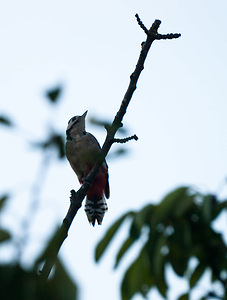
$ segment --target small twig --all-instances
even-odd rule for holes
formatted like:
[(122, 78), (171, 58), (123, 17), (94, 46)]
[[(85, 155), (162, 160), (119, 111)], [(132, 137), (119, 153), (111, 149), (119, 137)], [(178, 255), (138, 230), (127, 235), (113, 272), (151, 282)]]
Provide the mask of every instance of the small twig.
[(165, 40), (166, 39), (171, 39), (178, 38), (182, 35), (178, 33), (172, 34), (174, 33), (169, 33), (171, 34), (157, 34), (155, 39), (157, 40), (161, 40), (161, 39)]
[(158, 34), (157, 31), (158, 27), (160, 26), (161, 22), (160, 20), (155, 20), (155, 21), (152, 26), (150, 30), (147, 29), (141, 20), (138, 14), (135, 15), (135, 16), (139, 25), (144, 32), (148, 35), (150, 34), (154, 34), (155, 32), (155, 39), (158, 40), (164, 39), (162, 40), (178, 38), (182, 35), (178, 33), (172, 34), (174, 33), (166, 34)]
[(125, 143), (129, 141), (134, 139), (135, 140), (137, 141), (138, 139), (139, 138), (135, 135), (125, 138), (121, 139), (117, 138), (114, 138), (113, 143), (116, 143), (114, 142), (119, 143)]
[(138, 14), (135, 15), (135, 16), (139, 25), (143, 31), (147, 34), (148, 34), (148, 30), (143, 23), (140, 18)]

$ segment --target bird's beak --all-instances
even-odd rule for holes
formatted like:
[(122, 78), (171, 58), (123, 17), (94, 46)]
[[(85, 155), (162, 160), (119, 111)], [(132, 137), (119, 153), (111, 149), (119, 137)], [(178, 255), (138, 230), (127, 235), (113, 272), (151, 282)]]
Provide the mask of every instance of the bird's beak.
[(81, 117), (82, 119), (86, 119), (85, 118), (87, 114), (88, 110), (86, 111), (85, 112)]

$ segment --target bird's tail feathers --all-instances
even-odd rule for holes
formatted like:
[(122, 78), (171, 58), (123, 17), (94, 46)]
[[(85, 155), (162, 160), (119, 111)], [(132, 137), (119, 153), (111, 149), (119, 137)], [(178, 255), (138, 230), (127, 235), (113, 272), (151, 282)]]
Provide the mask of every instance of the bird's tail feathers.
[(96, 219), (99, 225), (101, 225), (105, 213), (108, 209), (105, 197), (104, 197), (101, 199), (96, 201), (92, 200), (90, 200), (86, 198), (85, 207), (84, 211), (85, 210), (89, 223), (93, 225), (94, 227)]

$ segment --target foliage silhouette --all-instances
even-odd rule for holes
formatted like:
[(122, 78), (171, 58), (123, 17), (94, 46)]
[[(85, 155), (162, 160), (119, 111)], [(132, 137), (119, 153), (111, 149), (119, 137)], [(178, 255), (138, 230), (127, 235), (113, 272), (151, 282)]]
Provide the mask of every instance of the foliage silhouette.
[[(56, 260), (55, 265), (55, 269), (50, 280), (44, 281), (38, 273), (38, 258), (29, 269), (23, 267), (20, 262), (19, 257), (15, 260), (17, 261), (6, 264), (0, 264), (0, 299), (5, 300), (17, 299), (20, 300), (32, 299), (37, 300), (46, 299), (61, 300), (65, 299), (74, 300), (77, 298), (77, 285), (74, 283), (59, 259)], [(33, 188), (35, 194), (31, 201), (31, 208), (27, 219), (23, 220), (24, 228), (23, 237), (21, 242), (24, 244), (27, 239), (27, 231), (29, 226), (30, 226), (37, 208), (37, 195), (42, 187), (41, 178), (45, 178), (45, 174), (44, 174), (49, 166), (50, 155), (46, 155), (49, 149), (57, 153), (57, 158), (61, 159), (65, 157), (64, 146), (64, 142), (65, 138), (63, 133), (53, 132), (43, 140), (32, 144), (40, 150), (43, 158), (43, 165), (41, 165), (41, 171)], [(0, 246), (7, 242), (12, 244), (16, 244), (14, 238), (8, 229), (0, 227)], [(53, 103), (57, 103), (60, 95), (60, 88), (55, 88), (46, 93)], [(10, 194), (4, 194), (0, 196), (0, 218), (8, 201), (10, 198)], [(8, 116), (0, 116), (0, 124), (12, 128), (13, 124)], [(49, 242), (46, 247), (46, 248), (50, 247)]]
[[(211, 293), (218, 299), (226, 299), (227, 295), (227, 246), (222, 234), (215, 230), (212, 223), (217, 219), (219, 215), (227, 209), (227, 200), (219, 201), (215, 195), (207, 194), (203, 194), (189, 187), (185, 186), (176, 189), (165, 196), (158, 205), (149, 204), (138, 211), (130, 211), (119, 218), (109, 229), (96, 247), (95, 256), (96, 261), (100, 260), (109, 245), (112, 241), (120, 227), (126, 219), (131, 219), (131, 224), (128, 235), (118, 251), (115, 260), (115, 268), (118, 266), (132, 245), (143, 235), (148, 236), (138, 256), (125, 272), (121, 285), (121, 291), (122, 299), (131, 299), (137, 292), (145, 297), (151, 288), (156, 287), (162, 296), (166, 299), (168, 290), (168, 286), (166, 275), (167, 268), (171, 266), (174, 271), (178, 276), (186, 278), (189, 286), (189, 290), (186, 294), (181, 295), (179, 299), (188, 299), (191, 292), (197, 285), (204, 272), (209, 269), (212, 276), (212, 282), (220, 282), (223, 292), (221, 296), (211, 291), (205, 292), (204, 297)], [(196, 259), (197, 265), (192, 269), (190, 262), (192, 258)]]

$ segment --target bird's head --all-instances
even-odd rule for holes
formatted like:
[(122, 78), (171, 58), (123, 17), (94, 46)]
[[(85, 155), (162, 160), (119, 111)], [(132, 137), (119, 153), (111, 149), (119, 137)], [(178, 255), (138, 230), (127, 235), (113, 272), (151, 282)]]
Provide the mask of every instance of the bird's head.
[(66, 132), (66, 135), (68, 140), (72, 140), (73, 137), (78, 135), (80, 136), (84, 134), (85, 132), (85, 118), (87, 114), (88, 111), (84, 111), (86, 112), (82, 115), (80, 116), (75, 116), (73, 117), (69, 120)]

